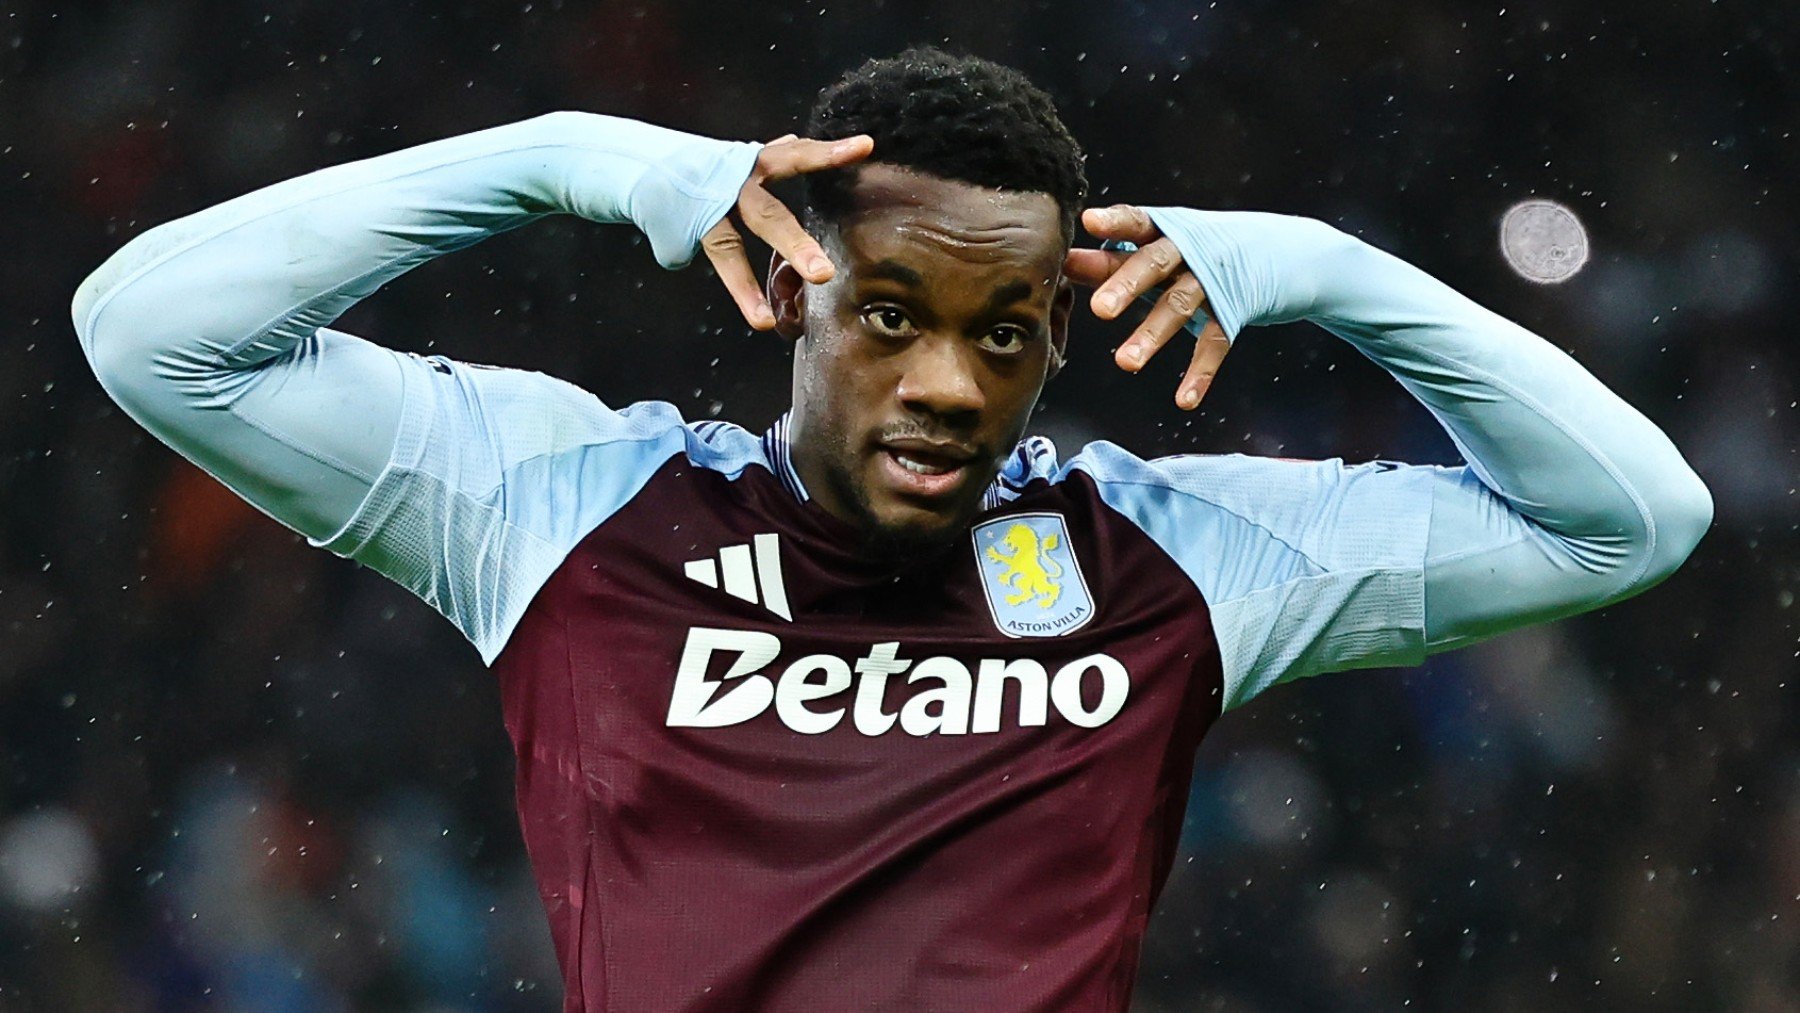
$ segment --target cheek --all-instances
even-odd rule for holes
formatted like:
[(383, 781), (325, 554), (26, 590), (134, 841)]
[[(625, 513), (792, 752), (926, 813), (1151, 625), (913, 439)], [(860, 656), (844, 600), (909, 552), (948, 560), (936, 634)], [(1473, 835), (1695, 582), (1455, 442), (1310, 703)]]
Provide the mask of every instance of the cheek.
[(808, 331), (809, 335), (817, 335), (812, 347), (814, 371), (821, 386), (820, 393), (831, 395), (837, 401), (865, 397), (868, 391), (879, 387), (886, 364), (882, 358), (872, 354), (871, 343), (856, 330), (857, 321), (828, 318), (817, 322), (816, 328)]
[(885, 380), (883, 366), (860, 350), (856, 336), (821, 329), (809, 330), (806, 341), (810, 344), (799, 376), (803, 394), (811, 409), (810, 414), (845, 442), (854, 434), (868, 427), (868, 418), (881, 412)]
[(985, 376), (984, 389), (989, 404), (1000, 414), (1009, 415), (1029, 412), (1043, 388), (1046, 366), (1043, 360), (1037, 359), (994, 368)]

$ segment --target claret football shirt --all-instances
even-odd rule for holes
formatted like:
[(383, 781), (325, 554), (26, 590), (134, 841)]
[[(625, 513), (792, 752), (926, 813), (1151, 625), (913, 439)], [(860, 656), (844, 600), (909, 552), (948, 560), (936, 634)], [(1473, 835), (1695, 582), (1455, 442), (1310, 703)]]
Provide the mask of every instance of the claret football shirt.
[[(641, 403), (617, 412), (560, 381), (433, 358), (409, 372), (396, 457), (341, 533), (321, 543), (401, 580), (458, 622), (498, 673), (515, 754), (521, 822), (574, 1007), (617, 1009), (1109, 1009), (1126, 1005), (1145, 924), (1174, 852), (1197, 742), (1232, 693), (1267, 669), (1412, 662), (1422, 657), (1420, 565), (1430, 486), (1358, 488), (1388, 466), (1297, 465), (1247, 457), (1141, 459), (1103, 443), (1063, 463), (1041, 437), (1020, 444), (969, 530), (938, 555), (897, 572), (860, 552), (857, 531), (810, 502), (790, 464), (783, 423), (758, 436), (727, 422), (685, 423), (667, 403)], [(1305, 513), (1272, 511), (1284, 488), (1367, 519), (1350, 545), (1318, 540)]]

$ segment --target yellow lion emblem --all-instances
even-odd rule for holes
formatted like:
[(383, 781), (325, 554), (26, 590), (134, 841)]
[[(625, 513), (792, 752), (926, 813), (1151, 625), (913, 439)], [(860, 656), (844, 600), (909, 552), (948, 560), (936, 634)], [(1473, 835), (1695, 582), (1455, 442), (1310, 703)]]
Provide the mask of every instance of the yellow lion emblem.
[[(1047, 609), (1053, 606), (1061, 595), (1063, 570), (1049, 555), (1059, 544), (1058, 536), (1050, 533), (1040, 541), (1035, 531), (1025, 523), (1014, 523), (996, 544), (986, 548), (985, 556), (1006, 568), (997, 576), (997, 583), (1014, 590), (1004, 598), (1006, 605), (1018, 605), (1034, 598), (1037, 606)], [(999, 545), (1005, 545), (1010, 551), (1002, 553)]]

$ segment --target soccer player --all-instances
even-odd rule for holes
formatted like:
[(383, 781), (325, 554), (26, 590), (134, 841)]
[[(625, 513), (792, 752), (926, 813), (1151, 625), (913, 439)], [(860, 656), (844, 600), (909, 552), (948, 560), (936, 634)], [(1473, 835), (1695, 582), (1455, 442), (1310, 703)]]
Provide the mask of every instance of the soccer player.
[[(140, 235), (85, 282), (73, 305), (80, 341), (102, 385), (136, 420), (274, 518), (407, 586), (454, 623), (497, 674), (516, 757), (518, 810), (573, 1010), (1119, 1010), (1127, 1006), (1142, 932), (1172, 859), (1197, 743), (1216, 717), (1279, 682), (1333, 670), (1415, 664), (1428, 654), (1635, 595), (1671, 574), (1710, 525), (1710, 495), (1662, 432), (1552, 345), (1367, 244), (1312, 219), (1163, 207), (1086, 208), (1082, 155), (1044, 94), (1013, 70), (917, 49), (855, 70), (820, 94), (805, 137), (761, 144), (720, 141), (604, 115), (564, 111), (322, 170), (232, 200)], [(791, 410), (765, 432), (682, 417), (658, 400), (616, 409), (554, 377), (391, 351), (326, 325), (411, 266), (554, 213), (639, 227), (666, 268), (706, 252), (751, 325), (795, 341)], [(1104, 441), (1069, 456), (1024, 431), (1044, 383), (1060, 366), (1078, 284), (1102, 319), (1154, 301), (1116, 358), (1132, 370), (1187, 328), (1198, 335), (1176, 402), (1190, 409), (1244, 327), (1306, 318), (1392, 372), (1444, 425), (1469, 464), (1456, 468), (1195, 455), (1146, 460)], [(731, 213), (777, 251), (760, 286)], [(808, 184), (798, 219), (763, 184), (797, 174)], [(1114, 249), (1072, 249), (1078, 222)]]

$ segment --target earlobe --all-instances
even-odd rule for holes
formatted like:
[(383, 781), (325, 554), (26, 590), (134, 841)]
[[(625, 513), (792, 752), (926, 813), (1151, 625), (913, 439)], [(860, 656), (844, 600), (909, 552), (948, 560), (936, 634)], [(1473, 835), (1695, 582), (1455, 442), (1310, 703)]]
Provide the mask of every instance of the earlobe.
[(804, 336), (804, 317), (806, 284), (796, 268), (779, 253), (773, 253), (765, 285), (765, 295), (774, 315), (776, 332), (791, 342)]

